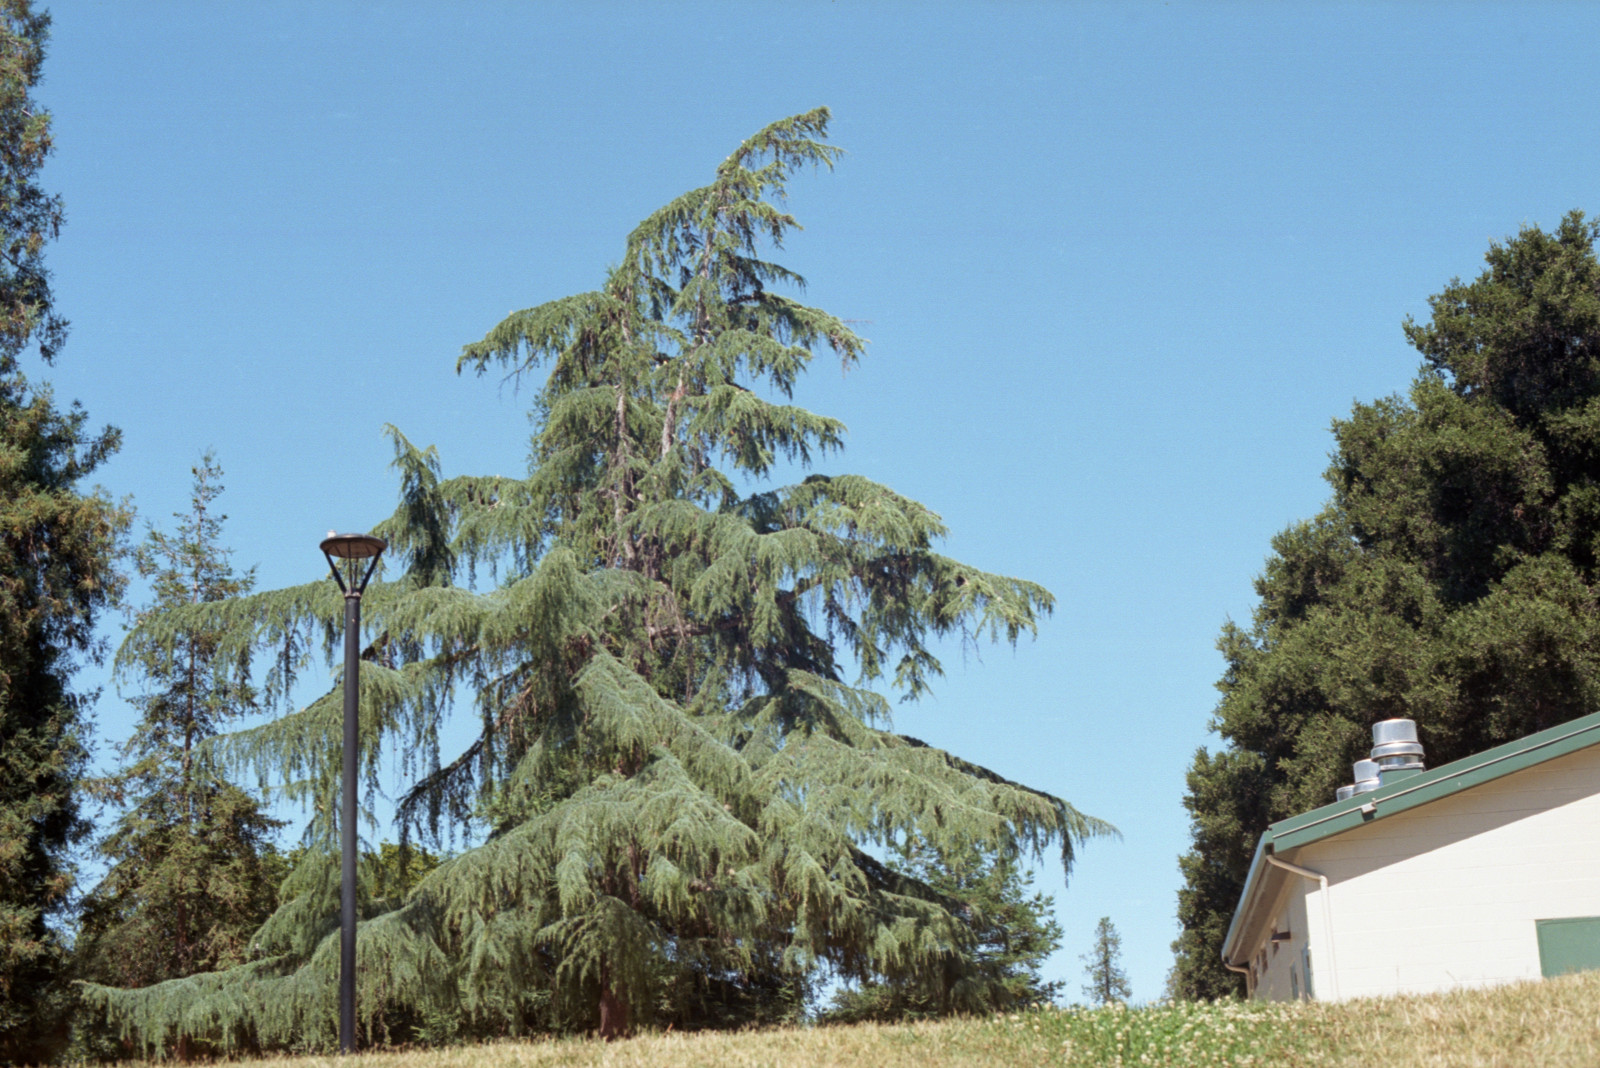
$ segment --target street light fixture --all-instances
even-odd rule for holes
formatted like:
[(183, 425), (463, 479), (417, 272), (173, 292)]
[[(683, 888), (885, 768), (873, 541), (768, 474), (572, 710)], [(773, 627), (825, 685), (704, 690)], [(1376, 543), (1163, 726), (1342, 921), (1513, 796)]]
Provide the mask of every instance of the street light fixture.
[(343, 1054), (356, 1052), (355, 1010), (357, 823), (356, 779), (357, 773), (361, 597), (387, 544), (383, 539), (367, 534), (331, 534), (319, 544), (345, 600), (344, 731), (342, 801), (340, 823), (342, 852), (340, 985), (340, 1047)]

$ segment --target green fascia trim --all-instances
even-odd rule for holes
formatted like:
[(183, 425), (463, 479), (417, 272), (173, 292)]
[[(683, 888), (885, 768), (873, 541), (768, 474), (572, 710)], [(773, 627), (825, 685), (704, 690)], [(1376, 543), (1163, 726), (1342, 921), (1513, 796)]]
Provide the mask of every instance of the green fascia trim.
[(1223, 942), (1223, 958), (1232, 963), (1230, 954), (1248, 905), (1267, 873), (1266, 855), (1283, 853), (1419, 806), (1600, 743), (1600, 713), (1594, 713), (1524, 737), (1460, 760), (1418, 773), (1367, 792), (1271, 824), (1259, 840), (1241, 895)]
[(1238, 955), (1234, 951), (1236, 935), (1242, 935), (1241, 925), (1251, 905), (1253, 895), (1260, 890), (1267, 874), (1272, 871), (1282, 873), (1281, 869), (1267, 868), (1264, 856), (1268, 839), (1268, 835), (1262, 835), (1253, 855), (1246, 881), (1222, 944), (1222, 958), (1226, 964), (1242, 966), (1242, 962), (1232, 959)]

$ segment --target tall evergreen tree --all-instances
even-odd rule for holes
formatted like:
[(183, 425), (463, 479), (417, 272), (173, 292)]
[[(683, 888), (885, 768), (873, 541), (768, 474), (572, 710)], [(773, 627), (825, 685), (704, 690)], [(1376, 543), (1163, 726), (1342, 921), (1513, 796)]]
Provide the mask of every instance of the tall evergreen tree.
[(1060, 947), (1062, 929), (1054, 917), (1054, 897), (1037, 892), (1029, 894), (1032, 878), (1015, 857), (991, 856), (972, 846), (953, 856), (940, 856), (918, 840), (901, 844), (890, 860), (890, 867), (961, 903), (960, 915), (970, 927), (974, 948), (971, 974), (964, 980), (969, 992), (955, 994), (954, 982), (931, 972), (906, 977), (900, 984), (870, 983), (838, 991), (823, 1020), (842, 1023), (930, 1018), (949, 1014), (958, 1005), (964, 1011), (998, 1012), (1055, 1000), (1064, 983), (1045, 981), (1039, 971), (1047, 957)]
[[(618, 1035), (640, 1020), (694, 1027), (791, 1016), (811, 979), (823, 971), (868, 982), (937, 974), (955, 1005), (977, 995), (980, 947), (955, 898), (876, 860), (871, 850), (914, 835), (946, 857), (973, 846), (1007, 860), (1057, 844), (1067, 865), (1079, 840), (1107, 828), (1057, 799), (894, 731), (878, 679), (914, 698), (941, 671), (931, 643), (941, 637), (1018, 639), (1053, 602), (1039, 585), (979, 571), (936, 552), (944, 527), (930, 510), (862, 477), (813, 474), (797, 485), (746, 493), (782, 456), (806, 464), (840, 446), (843, 425), (784, 402), (819, 347), (853, 365), (864, 345), (843, 320), (779, 292), (803, 280), (764, 256), (796, 223), (780, 205), (793, 171), (834, 162), (823, 109), (774, 123), (742, 144), (718, 167), (712, 182), (673, 201), (639, 224), (600, 289), (516, 312), (463, 352), (459, 368), (549, 374), (533, 403), (536, 432), (528, 478), (440, 477), (436, 456), (395, 435), (402, 504), (377, 530), (391, 543), (384, 574), (363, 597), (372, 636), (360, 670), (365, 769), (373, 776), (386, 741), (421, 767), (399, 810), (406, 827), (432, 833), (453, 821), (480, 821), (488, 838), (430, 872), (402, 904), (361, 924), (359, 1012), (368, 1039), (436, 1034), (442, 1019), (471, 1034), (558, 1027)], [(239, 970), (144, 991), (93, 991), (114, 1018), (152, 1047), (181, 1032), (225, 1042), (329, 1044), (334, 1036), (337, 876), (328, 851), (342, 689), (307, 708), (218, 745), (228, 756), (302, 784), (318, 805), (314, 844), (259, 938), (270, 956)], [(237, 656), (272, 644), (277, 693), (319, 634), (331, 653), (343, 604), (327, 579), (202, 610), (231, 627)], [(437, 727), (458, 687), (472, 692), (482, 719), (477, 741), (452, 761), (437, 760)], [(134, 642), (166, 647), (187, 610), (139, 629)], [(471, 578), (487, 571), (493, 587), (476, 593)]]
[(1131, 995), (1131, 987), (1121, 964), (1121, 937), (1109, 917), (1102, 917), (1096, 925), (1094, 944), (1080, 959), (1084, 965), (1084, 972), (1088, 982), (1081, 988), (1093, 1005), (1100, 1006), (1125, 1002)]
[(22, 357), (31, 345), (50, 363), (64, 340), (67, 325), (55, 310), (42, 250), (63, 222), (62, 202), (37, 186), (37, 173), (51, 149), (50, 117), (31, 97), (40, 74), (50, 19), (25, 0), (0, 0), (0, 1063), (39, 1061), (64, 1037), (66, 952), (56, 923), (68, 901), (74, 874), (66, 851), (89, 830), (79, 810), (79, 785), (86, 763), (86, 697), (70, 689), (76, 664), (100, 653), (93, 627), (100, 611), (115, 603), (123, 582), (115, 566), (127, 514), (101, 492), (84, 492), (81, 484), (118, 445), (115, 430), (89, 434), (82, 409), (57, 410), (50, 389), (29, 383), (22, 369)]
[[(145, 689), (134, 702), (142, 714), (122, 750), (123, 767), (98, 786), (125, 810), (99, 849), (112, 864), (100, 884), (88, 895), (76, 947), (79, 975), (104, 983), (133, 988), (247, 962), (249, 940), (276, 905), (271, 836), (279, 822), (265, 817), (257, 800), (223, 777), (201, 744), (254, 705), (248, 682), (218, 663), (218, 630), (193, 624), (167, 648), (135, 647), (117, 659), (118, 675)], [(224, 518), (212, 505), (222, 490), (220, 469), (209, 453), (195, 469), (190, 507), (171, 534), (153, 528), (134, 554), (138, 573), (151, 582), (153, 601), (137, 617), (144, 620), (179, 606), (213, 603), (249, 592), (254, 572), (236, 573), (220, 540)]]
[(1249, 626), (1226, 624), (1218, 644), (1227, 662), (1213, 724), (1226, 744), (1222, 751), (1196, 753), (1185, 802), (1192, 817), (1193, 847), (1181, 860), (1177, 987), (1190, 998), (1239, 992), (1239, 976), (1223, 970), (1218, 954), (1256, 842), (1268, 823), (1328, 802), (1370, 745), (1369, 726), (1377, 720), (1402, 715), (1416, 720), (1431, 763), (1447, 762), (1595, 710), (1600, 694), (1600, 336), (1600, 229), (1575, 211), (1550, 234), (1533, 227), (1488, 250), (1486, 269), (1470, 284), (1455, 280), (1431, 300), (1431, 322), (1405, 324), (1405, 334), (1426, 360), (1407, 395), (1356, 405), (1349, 419), (1335, 421), (1330, 502), (1318, 516), (1278, 534), (1256, 591), (1260, 599)]

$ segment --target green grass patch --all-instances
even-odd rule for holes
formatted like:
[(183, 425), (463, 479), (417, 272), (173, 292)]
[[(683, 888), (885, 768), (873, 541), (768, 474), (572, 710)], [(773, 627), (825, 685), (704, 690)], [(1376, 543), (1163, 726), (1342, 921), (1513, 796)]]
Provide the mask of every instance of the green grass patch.
[(350, 1059), (333, 1056), (279, 1058), (257, 1063), (267, 1068), (982, 1068), (1243, 1068), (1268, 1065), (1297, 1068), (1595, 1068), (1600, 1065), (1600, 971), (1552, 980), (1440, 995), (1364, 1000), (1340, 1004), (1186, 1003), (1125, 1009), (1040, 1008), (1001, 1016), (911, 1024), (796, 1028), (734, 1033), (652, 1034), (610, 1044), (588, 1039), (563, 1039), (364, 1054)]

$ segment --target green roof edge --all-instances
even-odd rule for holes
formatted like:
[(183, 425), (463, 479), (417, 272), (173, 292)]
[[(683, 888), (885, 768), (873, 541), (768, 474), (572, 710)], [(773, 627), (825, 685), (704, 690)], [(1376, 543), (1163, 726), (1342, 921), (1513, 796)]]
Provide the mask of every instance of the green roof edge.
[(1395, 814), (1406, 811), (1585, 748), (1600, 743), (1600, 713), (1593, 713), (1389, 784), (1378, 789), (1313, 809), (1269, 825), (1259, 840), (1223, 944), (1224, 960), (1237, 932), (1242, 911), (1262, 873), (1265, 855), (1298, 848)]
[(1394, 782), (1367, 793), (1354, 796), (1269, 825), (1266, 835), (1268, 851), (1277, 852), (1310, 844), (1377, 819), (1426, 804), (1600, 742), (1600, 713), (1594, 713)]

